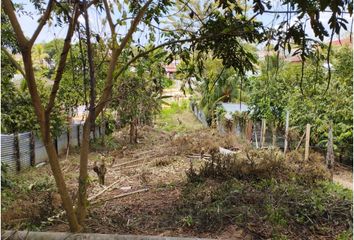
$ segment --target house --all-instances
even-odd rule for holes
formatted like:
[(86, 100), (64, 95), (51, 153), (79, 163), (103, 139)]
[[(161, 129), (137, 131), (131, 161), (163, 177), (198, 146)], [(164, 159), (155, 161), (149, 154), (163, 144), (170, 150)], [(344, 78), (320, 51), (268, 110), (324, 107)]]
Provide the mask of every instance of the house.
[(173, 78), (175, 74), (177, 71), (177, 67), (178, 63), (177, 60), (172, 61), (169, 65), (167, 65), (165, 66), (165, 70), (167, 75), (167, 77), (172, 78)]

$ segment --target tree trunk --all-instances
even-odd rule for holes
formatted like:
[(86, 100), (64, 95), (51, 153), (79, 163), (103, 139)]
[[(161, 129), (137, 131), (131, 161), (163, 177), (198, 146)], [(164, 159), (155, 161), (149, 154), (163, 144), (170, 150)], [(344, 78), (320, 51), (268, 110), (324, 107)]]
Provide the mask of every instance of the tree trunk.
[(134, 120), (132, 120), (130, 124), (130, 135), (129, 133), (130, 138), (130, 142), (132, 145), (135, 141), (134, 140), (135, 127)]
[(275, 122), (273, 123), (272, 132), (272, 146), (275, 147), (276, 147), (276, 142), (277, 138), (276, 135), (277, 127)]
[(82, 226), (87, 214), (87, 198), (88, 164), (88, 159), (90, 140), (90, 131), (92, 131), (94, 140), (96, 136), (95, 131), (95, 100), (96, 96), (95, 87), (96, 84), (94, 68), (93, 57), (90, 36), (89, 18), (87, 8), (87, 2), (88, 1), (84, 0), (84, 4), (85, 10), (84, 15), (86, 31), (87, 51), (89, 65), (90, 83), (90, 107), (88, 116), (84, 123), (83, 130), (83, 141), (80, 154), (80, 165), (79, 184), (78, 193), (77, 214), (77, 218), (80, 225)]
[(27, 82), (28, 88), (30, 93), (33, 106), (38, 120), (43, 141), (45, 146), (49, 161), (57, 187), (62, 200), (63, 207), (66, 212), (68, 219), (71, 232), (77, 232), (81, 230), (81, 226), (79, 225), (76, 217), (74, 211), (72, 201), (68, 193), (66, 186), (60, 167), (55, 147), (51, 136), (49, 122), (49, 115), (46, 116), (38, 93), (35, 79), (34, 74), (31, 55), (31, 51), (22, 50), (23, 61), (27, 78)]
[(134, 143), (138, 143), (138, 120), (136, 119), (135, 123), (133, 124), (135, 124), (134, 139)]
[(88, 170), (88, 156), (89, 152), (90, 130), (90, 113), (83, 126), (83, 134), (81, 147), (80, 152), (80, 162), (79, 183), (78, 194), (77, 210), (76, 215), (79, 223), (82, 224), (85, 219), (87, 212), (87, 192)]

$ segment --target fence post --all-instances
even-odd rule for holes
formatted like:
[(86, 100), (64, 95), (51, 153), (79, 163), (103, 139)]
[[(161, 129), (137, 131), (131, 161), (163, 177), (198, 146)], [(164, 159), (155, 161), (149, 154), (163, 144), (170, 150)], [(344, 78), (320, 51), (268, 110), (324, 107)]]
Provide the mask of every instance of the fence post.
[(245, 133), (246, 131), (246, 138), (249, 142), (250, 141), (252, 140), (253, 126), (253, 121), (251, 119), (247, 119), (246, 129)]
[(54, 140), (55, 148), (57, 155), (59, 155), (58, 148), (58, 139), (56, 136)]
[(265, 144), (265, 140), (266, 128), (266, 119), (262, 119), (261, 134), (261, 148), (263, 148)]
[(328, 168), (330, 171), (331, 177), (332, 182), (333, 180), (334, 160), (333, 143), (333, 139), (332, 124), (330, 124), (328, 135), (327, 151), (326, 158), (326, 164)]
[(284, 154), (285, 156), (287, 149), (288, 145), (288, 141), (289, 125), (289, 111), (287, 111), (286, 114), (286, 122), (285, 131), (284, 146)]
[(308, 124), (306, 126), (306, 134), (305, 149), (305, 160), (307, 161), (309, 157), (309, 151), (310, 135), (310, 130), (311, 126), (312, 125)]
[(69, 148), (70, 144), (70, 130), (71, 130), (68, 126), (67, 129), (67, 148)]
[(80, 126), (82, 125), (77, 125), (77, 133), (78, 145), (80, 148)]
[(31, 166), (35, 166), (35, 146), (34, 133), (32, 130), (30, 133), (30, 140), (29, 144), (30, 150), (30, 164)]
[(67, 127), (67, 144), (66, 148), (67, 146), (66, 153), (66, 160), (68, 158), (70, 146), (70, 132), (71, 128)]
[(256, 146), (257, 150), (259, 148), (258, 143), (258, 137), (256, 131), (254, 132), (255, 138)]
[(16, 169), (18, 173), (21, 169), (20, 154), (19, 141), (19, 137), (18, 133), (14, 133), (14, 155), (16, 163)]

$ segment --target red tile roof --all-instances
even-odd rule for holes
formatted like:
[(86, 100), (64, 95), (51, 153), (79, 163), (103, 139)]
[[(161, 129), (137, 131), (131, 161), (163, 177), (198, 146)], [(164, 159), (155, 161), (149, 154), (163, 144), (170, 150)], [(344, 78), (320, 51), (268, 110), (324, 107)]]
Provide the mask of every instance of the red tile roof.
[(350, 38), (346, 38), (344, 39), (333, 40), (332, 42), (332, 46), (339, 46), (348, 45), (352, 45), (352, 42)]
[(166, 72), (173, 73), (177, 71), (176, 64), (174, 63), (172, 63), (166, 66), (165, 67)]

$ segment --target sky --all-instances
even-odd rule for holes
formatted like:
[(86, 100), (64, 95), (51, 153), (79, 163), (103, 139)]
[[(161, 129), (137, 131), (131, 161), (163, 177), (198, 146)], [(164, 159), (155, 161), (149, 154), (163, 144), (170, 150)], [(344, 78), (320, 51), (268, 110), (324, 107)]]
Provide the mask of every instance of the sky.
[[(18, 14), (19, 21), (21, 25), (26, 36), (31, 36), (35, 30), (38, 24), (39, 15), (35, 15), (35, 11), (33, 5), (28, 1), (19, 0), (15, 0), (12, 2), (23, 4), (25, 10), (34, 13), (32, 17), (24, 15), (20, 16)], [(66, 33), (67, 27), (56, 27), (53, 25), (46, 25), (43, 29), (36, 42), (37, 43), (41, 43), (50, 41), (56, 38), (64, 38)], [(97, 12), (91, 9), (89, 13), (90, 17), (90, 26), (93, 31), (98, 32), (101, 36), (105, 31), (109, 31), (107, 27), (108, 26), (102, 27), (101, 21), (101, 16), (98, 16)], [(263, 22), (265, 26), (271, 26), (273, 23), (275, 27), (280, 22), (285, 15), (280, 13), (280, 18), (273, 22), (275, 14), (268, 14), (266, 13), (256, 18)], [(324, 24), (326, 29), (330, 29), (329, 28), (327, 23), (331, 13), (325, 12), (327, 13), (321, 13), (321, 19)], [(275, 8), (271, 10), (284, 10), (284, 7), (279, 4), (279, 0), (273, 0), (272, 3)], [(344, 14), (344, 18), (348, 20), (348, 29), (347, 34), (349, 34), (350, 29), (352, 20), (348, 14)], [(310, 37), (315, 37), (309, 23), (307, 24), (306, 31)], [(291, 22), (294, 22), (296, 20), (296, 16), (291, 17)], [(83, 18), (84, 17), (80, 16), (79, 21), (83, 23)], [(124, 26), (120, 28), (123, 33), (125, 29)], [(328, 43), (329, 39), (328, 38), (323, 41)], [(335, 36), (334, 39), (338, 39), (338, 36)]]

